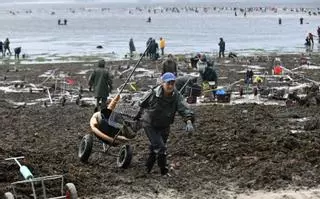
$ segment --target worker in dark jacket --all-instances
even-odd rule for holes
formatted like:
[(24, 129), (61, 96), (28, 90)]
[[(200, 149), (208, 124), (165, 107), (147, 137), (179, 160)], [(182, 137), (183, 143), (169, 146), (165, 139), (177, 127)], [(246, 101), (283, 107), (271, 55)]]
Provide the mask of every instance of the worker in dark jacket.
[(133, 57), (133, 52), (136, 51), (136, 50), (132, 37), (129, 42), (130, 58), (131, 57)]
[(167, 72), (171, 72), (172, 73), (176, 76), (177, 76), (177, 63), (176, 63), (172, 54), (169, 54), (167, 59), (162, 63), (162, 73), (161, 73), (162, 75)]
[[(215, 93), (209, 92), (208, 91), (212, 90), (217, 88), (218, 80), (218, 76), (216, 72), (212, 67), (207, 65), (205, 62), (205, 61), (202, 61), (202, 57), (201, 57), (197, 65), (198, 65), (198, 69), (200, 76), (198, 79), (198, 84), (201, 85), (203, 91), (205, 92), (205, 96), (208, 97), (215, 98)], [(199, 64), (202, 62), (204, 62), (205, 63)]]
[(94, 70), (90, 77), (89, 78), (89, 90), (94, 89), (95, 99), (96, 97), (96, 103), (95, 112), (98, 111), (98, 108), (101, 100), (101, 109), (105, 107), (106, 102), (112, 89), (112, 80), (111, 76), (107, 70), (105, 70), (105, 61), (101, 59), (98, 63), (98, 68)]
[(218, 43), (219, 47), (219, 58), (220, 58), (222, 57), (220, 56), (225, 57), (224, 53), (225, 51), (225, 42), (222, 37), (221, 39), (220, 37), (220, 42)]
[(215, 84), (216, 85), (217, 85), (218, 77), (216, 71), (211, 67), (207, 66), (204, 68), (199, 68), (200, 78), (198, 78), (200, 84), (204, 82), (213, 82), (214, 80)]
[(4, 55), (5, 55), (7, 50), (8, 50), (10, 57), (12, 54), (10, 48), (10, 42), (8, 38), (6, 38), (6, 40), (4, 42)]
[(193, 127), (194, 115), (192, 111), (187, 108), (180, 93), (175, 88), (175, 82), (176, 78), (173, 73), (167, 72), (160, 77), (162, 81), (161, 85), (155, 87), (146, 93), (146, 94), (142, 99), (139, 104), (141, 109), (135, 118), (137, 120), (141, 119), (144, 130), (150, 142), (150, 146), (149, 148), (150, 152), (146, 164), (147, 172), (151, 172), (156, 159), (162, 175), (166, 175), (168, 171), (167, 164), (166, 152), (167, 150), (166, 145), (170, 130), (170, 126), (174, 121), (175, 114), (178, 110), (178, 112), (184, 119), (187, 124), (186, 129), (187, 132), (193, 132)]
[(181, 93), (181, 95), (185, 96), (189, 96), (191, 94), (190, 92), (190, 88), (193, 88), (195, 84), (196, 86), (197, 81), (197, 77), (190, 76), (188, 75), (183, 75), (185, 76), (177, 77), (175, 85), (176, 85), (176, 89)]

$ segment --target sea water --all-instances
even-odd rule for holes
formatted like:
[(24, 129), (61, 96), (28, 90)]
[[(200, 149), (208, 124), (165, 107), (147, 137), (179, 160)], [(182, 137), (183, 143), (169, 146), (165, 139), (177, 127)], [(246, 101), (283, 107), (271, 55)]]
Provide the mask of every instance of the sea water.
[[(8, 36), (11, 49), (21, 46), (23, 54), (35, 57), (44, 56), (56, 56), (87, 55), (109, 53), (122, 57), (129, 52), (129, 39), (133, 38), (138, 53), (142, 53), (146, 47), (146, 42), (149, 37), (155, 38), (157, 42), (161, 36), (166, 40), (167, 46), (164, 53), (193, 53), (202, 52), (217, 53), (219, 38), (223, 37), (226, 43), (226, 54), (231, 51), (239, 54), (276, 52), (287, 53), (306, 52), (304, 45), (306, 36), (310, 32), (317, 35), (316, 29), (320, 24), (320, 14), (309, 16), (308, 12), (285, 10), (281, 8), (299, 8), (305, 6), (318, 14), (320, 1), (308, 1), (305, 5), (302, 1), (294, 0), (295, 4), (291, 4), (287, 1), (281, 1), (284, 3), (272, 7), (276, 1), (264, 1), (263, 6), (267, 8), (266, 12), (256, 11), (247, 13), (246, 17), (238, 8), (236, 17), (232, 7), (249, 7), (253, 1), (247, 1), (247, 5), (238, 0), (238, 4), (225, 3), (221, 0), (217, 3), (195, 4), (190, 5), (186, 4), (150, 4), (146, 5), (134, 4), (117, 4), (78, 2), (71, 3), (67, 0), (56, 3), (49, 3), (45, 1), (34, 3), (14, 3), (10, 1), (0, 4), (0, 38), (3, 42)], [(166, 12), (160, 12), (168, 7), (176, 7), (180, 9), (180, 13)], [(187, 6), (199, 8), (199, 13), (181, 10)], [(67, 25), (58, 25), (58, 19), (67, 19)], [(319, 52), (318, 41), (315, 36), (314, 52)], [(304, 17), (304, 24), (300, 25), (299, 18)], [(282, 18), (282, 24), (278, 25), (278, 18)], [(145, 22), (148, 17), (152, 19), (151, 23)], [(97, 49), (98, 44), (104, 47), (101, 49)], [(207, 12), (202, 9), (205, 7), (209, 8)], [(277, 12), (275, 12), (272, 8), (277, 8)], [(217, 9), (213, 10), (216, 5)]]

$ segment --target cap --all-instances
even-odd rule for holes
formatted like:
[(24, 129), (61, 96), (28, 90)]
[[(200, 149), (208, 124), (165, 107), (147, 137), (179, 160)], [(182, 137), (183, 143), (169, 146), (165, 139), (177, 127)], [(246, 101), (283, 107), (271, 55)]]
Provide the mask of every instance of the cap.
[(161, 76), (161, 80), (165, 82), (174, 81), (176, 80), (176, 76), (172, 73), (171, 72), (167, 72), (165, 73)]

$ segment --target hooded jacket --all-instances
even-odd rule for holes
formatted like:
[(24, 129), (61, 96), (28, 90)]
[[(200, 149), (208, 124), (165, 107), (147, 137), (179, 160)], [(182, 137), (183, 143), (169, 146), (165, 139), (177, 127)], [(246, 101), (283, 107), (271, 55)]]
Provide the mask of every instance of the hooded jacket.
[(94, 90), (95, 97), (108, 98), (110, 91), (111, 93), (112, 87), (112, 79), (109, 73), (104, 67), (105, 62), (99, 61), (97, 70), (96, 68), (89, 78), (89, 86), (91, 86), (95, 89)]
[(177, 75), (177, 64), (173, 59), (169, 58), (165, 60), (162, 64), (162, 74), (167, 73), (165, 72), (170, 72), (174, 74), (176, 77)]

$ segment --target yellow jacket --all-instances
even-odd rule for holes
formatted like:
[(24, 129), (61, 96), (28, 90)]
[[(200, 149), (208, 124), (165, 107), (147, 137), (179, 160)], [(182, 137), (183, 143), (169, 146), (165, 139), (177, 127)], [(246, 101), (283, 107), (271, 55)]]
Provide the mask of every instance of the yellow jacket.
[(263, 81), (263, 80), (260, 76), (256, 76), (253, 81), (253, 83), (262, 83)]
[(159, 41), (159, 47), (161, 48), (165, 48), (165, 40), (163, 39)]

